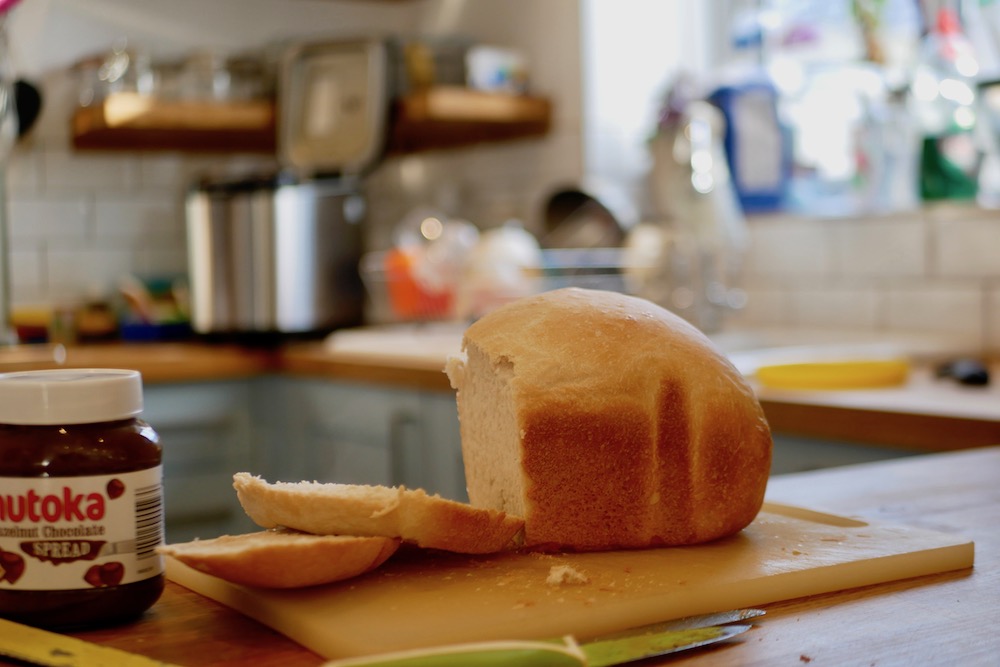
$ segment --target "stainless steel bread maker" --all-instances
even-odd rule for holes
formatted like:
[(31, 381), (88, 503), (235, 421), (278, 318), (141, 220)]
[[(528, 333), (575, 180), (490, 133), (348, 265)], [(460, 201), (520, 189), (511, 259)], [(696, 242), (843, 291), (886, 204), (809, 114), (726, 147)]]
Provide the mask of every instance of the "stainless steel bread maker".
[(385, 145), (390, 99), (389, 42), (377, 39), (307, 43), (291, 46), (283, 55), (277, 79), (277, 171), (262, 177), (199, 180), (186, 194), (186, 225), (192, 326), (196, 333), (210, 335), (273, 334), (314, 334), (361, 323), (364, 298), (357, 265), (363, 250), (363, 225), (366, 207), (363, 191), (364, 176), (380, 161)]

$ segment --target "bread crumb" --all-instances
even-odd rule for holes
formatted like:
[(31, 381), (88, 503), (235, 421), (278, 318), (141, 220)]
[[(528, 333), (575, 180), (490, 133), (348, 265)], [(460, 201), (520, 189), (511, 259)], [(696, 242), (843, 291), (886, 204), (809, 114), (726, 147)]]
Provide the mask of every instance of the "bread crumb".
[(546, 583), (552, 586), (585, 584), (589, 583), (590, 579), (582, 573), (568, 565), (555, 565), (550, 568)]

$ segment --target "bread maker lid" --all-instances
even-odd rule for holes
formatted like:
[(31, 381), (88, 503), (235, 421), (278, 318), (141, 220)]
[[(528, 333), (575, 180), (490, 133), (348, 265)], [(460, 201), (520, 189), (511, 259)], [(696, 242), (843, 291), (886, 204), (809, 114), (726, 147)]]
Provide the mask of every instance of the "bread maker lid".
[(278, 81), (278, 154), (282, 167), (306, 175), (360, 174), (374, 167), (381, 158), (385, 148), (391, 99), (389, 42), (381, 37), (310, 42), (293, 45), (283, 55)]

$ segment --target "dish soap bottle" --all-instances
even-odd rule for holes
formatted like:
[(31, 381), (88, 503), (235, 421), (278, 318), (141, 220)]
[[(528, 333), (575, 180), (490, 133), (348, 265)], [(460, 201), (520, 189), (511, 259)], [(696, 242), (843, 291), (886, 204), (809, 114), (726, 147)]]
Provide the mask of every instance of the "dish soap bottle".
[(972, 46), (963, 33), (957, 14), (949, 8), (942, 8), (937, 12), (935, 24), (924, 39), (911, 82), (914, 111), (921, 133), (920, 167), (919, 174), (921, 198), (926, 201), (952, 199), (972, 199), (976, 196), (979, 153), (974, 134), (976, 122), (976, 77), (978, 73), (978, 63)]

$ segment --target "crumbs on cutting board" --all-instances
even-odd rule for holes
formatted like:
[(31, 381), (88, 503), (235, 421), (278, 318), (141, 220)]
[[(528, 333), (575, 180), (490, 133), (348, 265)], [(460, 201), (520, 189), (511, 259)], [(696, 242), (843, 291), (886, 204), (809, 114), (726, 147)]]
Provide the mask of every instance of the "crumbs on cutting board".
[(546, 579), (546, 584), (554, 586), (569, 585), (578, 585), (590, 583), (590, 579), (584, 574), (570, 566), (566, 565), (555, 565), (550, 567), (549, 573)]

